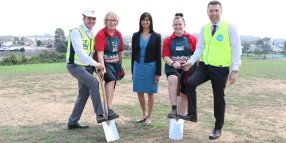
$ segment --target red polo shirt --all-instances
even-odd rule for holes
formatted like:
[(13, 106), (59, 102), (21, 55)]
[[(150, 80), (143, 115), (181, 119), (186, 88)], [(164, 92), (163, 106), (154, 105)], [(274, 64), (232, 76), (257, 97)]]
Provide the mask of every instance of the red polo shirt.
[[(163, 47), (162, 55), (163, 59), (165, 57), (171, 57), (170, 48), (170, 46), (173, 38), (174, 39), (177, 37), (174, 32), (173, 34), (164, 40)], [(197, 38), (192, 35), (187, 33), (184, 31), (183, 35), (181, 36), (184, 37), (188, 36), (189, 38), (189, 42), (191, 49), (192, 52), (194, 52), (196, 48), (197, 40), (198, 42)]]
[[(107, 34), (107, 37), (116, 37), (118, 34), (120, 42), (120, 47), (119, 51), (123, 51), (124, 50), (124, 46), (123, 39), (121, 33), (117, 30), (115, 29), (114, 35), (111, 36), (111, 34), (110, 36), (106, 28), (106, 27), (102, 29), (97, 33), (97, 34), (95, 38), (95, 51), (104, 51), (107, 45), (106, 37)], [(105, 34), (106, 32), (106, 35)]]

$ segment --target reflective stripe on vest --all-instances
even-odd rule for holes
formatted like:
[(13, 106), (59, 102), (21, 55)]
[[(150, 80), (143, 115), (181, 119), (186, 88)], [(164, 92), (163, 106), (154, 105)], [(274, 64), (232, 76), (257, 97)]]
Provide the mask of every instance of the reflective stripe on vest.
[(223, 21), (220, 26), (216, 31), (214, 35), (212, 37), (211, 28), (211, 23), (208, 23), (204, 28), (204, 49), (203, 53), (202, 60), (206, 65), (210, 65), (220, 67), (226, 67), (230, 66), (232, 57), (231, 50), (231, 45), (229, 37), (229, 30), (230, 24), (227, 22)]
[[(84, 30), (82, 26), (79, 27), (74, 29), (78, 29), (81, 34), (83, 46), (83, 49), (87, 55), (91, 58), (92, 58), (94, 50), (94, 36), (92, 33), (92, 39), (90, 39)], [(88, 66), (88, 64), (81, 61), (79, 57), (76, 54), (72, 46), (72, 43), (69, 37), (68, 42), (68, 44), (66, 56), (66, 62), (70, 64), (74, 63), (79, 65)], [(72, 28), (69, 33), (73, 30)]]

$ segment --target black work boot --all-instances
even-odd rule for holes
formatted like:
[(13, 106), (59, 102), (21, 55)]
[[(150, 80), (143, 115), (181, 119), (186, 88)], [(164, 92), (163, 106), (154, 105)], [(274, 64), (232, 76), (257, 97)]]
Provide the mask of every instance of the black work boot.
[(105, 116), (101, 115), (98, 115), (97, 118), (97, 123), (101, 123), (108, 120)]
[(115, 113), (112, 109), (108, 109), (108, 120), (112, 120), (115, 119), (119, 117), (119, 114)]
[(172, 110), (172, 112), (168, 114), (168, 118), (172, 119), (176, 118), (177, 114), (177, 110)]
[(185, 117), (184, 115), (184, 120), (190, 121), (193, 122), (197, 122), (197, 113), (188, 113)]

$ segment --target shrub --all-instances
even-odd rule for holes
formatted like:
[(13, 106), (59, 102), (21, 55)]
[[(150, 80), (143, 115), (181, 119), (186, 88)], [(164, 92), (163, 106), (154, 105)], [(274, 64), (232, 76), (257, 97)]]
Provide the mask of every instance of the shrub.
[(43, 52), (36, 56), (32, 56), (30, 59), (27, 58), (23, 55), (19, 57), (16, 56), (16, 54), (12, 54), (12, 55), (6, 58), (3, 58), (1, 62), (0, 61), (0, 65), (8, 65), (25, 64), (30, 64), (45, 63), (49, 63), (64, 62), (65, 60), (65, 53), (59, 53), (52, 51), (43, 51)]

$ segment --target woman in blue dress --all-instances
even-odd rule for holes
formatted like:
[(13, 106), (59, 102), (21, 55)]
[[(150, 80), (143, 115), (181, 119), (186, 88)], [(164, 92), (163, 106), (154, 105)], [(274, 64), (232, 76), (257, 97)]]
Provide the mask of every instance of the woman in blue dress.
[[(133, 92), (137, 92), (139, 101), (142, 111), (142, 117), (137, 120), (138, 124), (144, 122), (145, 127), (146, 126), (150, 125), (152, 121), (151, 116), (155, 101), (154, 94), (158, 92), (158, 86), (159, 78), (161, 75), (161, 34), (154, 32), (153, 27), (153, 23), (151, 13), (146, 12), (141, 15), (139, 23), (139, 31), (134, 33), (132, 37), (132, 62), (131, 67), (133, 83)], [(145, 100), (144, 93), (148, 93), (148, 111), (147, 113)]]

